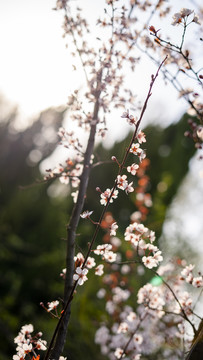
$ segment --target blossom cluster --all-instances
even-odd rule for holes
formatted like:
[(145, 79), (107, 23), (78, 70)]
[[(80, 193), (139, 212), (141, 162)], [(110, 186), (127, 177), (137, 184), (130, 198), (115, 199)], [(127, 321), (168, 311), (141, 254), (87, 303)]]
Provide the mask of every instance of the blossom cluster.
[[(134, 222), (128, 226), (124, 234), (125, 241), (126, 241), (130, 242), (132, 246), (136, 248), (137, 250), (138, 255), (142, 256), (142, 261), (145, 266), (150, 269), (154, 267), (157, 267), (158, 265), (163, 259), (161, 251), (159, 250), (157, 246), (153, 245), (153, 243), (155, 240), (155, 235), (154, 231), (151, 231), (146, 227), (142, 224), (135, 222)], [(146, 241), (150, 241), (147, 244)]]
[(200, 272), (198, 277), (194, 277), (193, 273), (194, 265), (191, 264), (187, 266), (181, 271), (181, 279), (183, 279), (188, 283), (193, 285), (194, 287), (198, 288), (203, 286), (203, 277), (201, 273)]
[[(147, 141), (146, 140), (145, 135), (143, 131), (139, 130), (139, 131), (136, 135), (136, 137), (138, 141), (137, 143), (132, 143), (132, 144), (128, 152), (138, 156), (140, 164), (145, 159), (146, 155), (145, 151), (144, 150), (140, 148), (140, 143), (141, 144)], [(123, 174), (124, 175), (118, 175), (115, 182), (116, 186), (119, 190), (123, 190), (127, 194), (134, 192), (133, 182), (129, 182), (127, 178), (127, 175)], [(97, 190), (101, 193), (100, 198), (101, 196), (100, 203), (105, 206), (106, 206), (108, 202), (111, 203), (118, 197), (118, 190), (114, 188), (112, 189), (107, 188), (103, 193), (98, 187)], [(139, 168), (138, 164), (133, 162), (131, 165), (127, 166), (127, 170), (131, 175), (135, 176)], [(134, 115), (129, 115), (129, 114), (128, 110), (127, 112), (123, 113), (122, 117), (127, 119), (131, 118), (132, 120), (133, 116)], [(114, 155), (112, 158), (114, 161), (118, 161), (117, 160)]]
[[(188, 317), (194, 316), (193, 311), (193, 303), (190, 295), (182, 286), (183, 284), (178, 276), (173, 277), (171, 285), (177, 297), (175, 298), (170, 286), (170, 280), (171, 274), (175, 268), (172, 263), (160, 267), (157, 272), (158, 285), (153, 285), (153, 281), (140, 288), (137, 295), (137, 302), (138, 306), (135, 311), (132, 307), (126, 304), (126, 300), (131, 296), (131, 292), (118, 286), (111, 290), (112, 295), (110, 300), (110, 292), (102, 294), (108, 299), (106, 303), (106, 310), (115, 322), (107, 324), (102, 323), (101, 327), (97, 331), (95, 335), (95, 342), (100, 345), (102, 353), (107, 356), (110, 360), (114, 360), (123, 358), (128, 359), (138, 359), (142, 355), (148, 355), (160, 349), (163, 358), (178, 359), (184, 358), (184, 349), (182, 350), (176, 345), (184, 339), (186, 349), (190, 347), (191, 339), (185, 335), (185, 322)], [(167, 287), (158, 273), (165, 277), (168, 285)], [(167, 350), (168, 345), (171, 350)]]
[(36, 350), (38, 352), (39, 350), (44, 351), (47, 349), (46, 345), (48, 345), (46, 341), (41, 339), (42, 333), (40, 332), (34, 335), (32, 335), (34, 328), (32, 324), (28, 324), (30, 325), (23, 325), (21, 329), (17, 336), (14, 340), (14, 343), (17, 344), (16, 350), (17, 354), (13, 356), (13, 360), (22, 360), (26, 358), (27, 354), (32, 354), (34, 355)]
[[(103, 44), (98, 51), (84, 41), (83, 36), (88, 37), (89, 28), (86, 20), (82, 18), (80, 8), (75, 9), (75, 19), (70, 13), (67, 0), (57, 0), (56, 9), (65, 9), (65, 14), (63, 27), (65, 36), (74, 36), (73, 41), (76, 48), (73, 56), (78, 53), (85, 71), (88, 89), (84, 96), (89, 104), (94, 104), (94, 111), (81, 112), (82, 106), (78, 99), (78, 91), (69, 98), (68, 105), (74, 112), (69, 116), (74, 120), (84, 129), (92, 129), (97, 126), (97, 133), (105, 134), (106, 115), (110, 110), (111, 103), (114, 107), (124, 106), (126, 100), (121, 94), (120, 90), (123, 84), (123, 77), (121, 70), (126, 60), (130, 62), (133, 70), (136, 62), (136, 58), (128, 54), (133, 48), (135, 44), (145, 44), (144, 52), (152, 57), (152, 50), (157, 51), (157, 45), (162, 45), (161, 56), (169, 55), (167, 62), (178, 66), (178, 73), (187, 73), (188, 69), (201, 84), (201, 77), (198, 72), (193, 70), (188, 51), (183, 52), (182, 47), (189, 16), (193, 15), (190, 21), (199, 24), (198, 18), (191, 9), (182, 9), (173, 16), (173, 25), (183, 24), (183, 34), (180, 46), (175, 46), (170, 43), (159, 38), (158, 31), (151, 25), (149, 29), (155, 38), (154, 44), (146, 35), (142, 36), (141, 31), (131, 30), (129, 25), (131, 18), (126, 16), (127, 10), (124, 5), (119, 11), (114, 6), (115, 0), (106, 0), (107, 4), (111, 7), (112, 13), (108, 20), (104, 19), (97, 22), (99, 26), (112, 28), (110, 41)], [(181, 278), (176, 277), (171, 286), (164, 279), (159, 286), (155, 286), (150, 282), (138, 290), (138, 307), (136, 311), (128, 305), (124, 305), (131, 295), (130, 290), (125, 287), (127, 280), (118, 281), (119, 274), (114, 277), (106, 275), (103, 283), (111, 285), (111, 295), (106, 302), (106, 310), (111, 316), (114, 322), (109, 330), (104, 324), (97, 332), (95, 338), (96, 343), (100, 344), (102, 353), (108, 355), (111, 360), (123, 358), (138, 360), (142, 354), (148, 355), (165, 343), (166, 339), (181, 338), (183, 323), (193, 313), (192, 306), (192, 300), (189, 293), (181, 289), (182, 279), (196, 287), (201, 287), (203, 282), (201, 273), (198, 277), (193, 277), (193, 265), (188, 265), (181, 273)], [(154, 245), (155, 233), (139, 222), (141, 215), (137, 212), (131, 218), (132, 222), (126, 229), (124, 235), (125, 241), (131, 244), (133, 251), (128, 253), (132, 258), (136, 255), (134, 263), (138, 273), (158, 266), (163, 259), (162, 254), (158, 247)], [(77, 157), (74, 161), (68, 159), (65, 166), (60, 165), (53, 170), (48, 170), (49, 175), (46, 179), (58, 177), (62, 183), (67, 184), (71, 183), (72, 187), (78, 188), (83, 170), (84, 155), (80, 142), (73, 132), (67, 132), (61, 127), (58, 133), (65, 147), (76, 151)], [(135, 160), (126, 167), (126, 171), (134, 177), (140, 171), (141, 165), (146, 158), (146, 154), (140, 145), (146, 142), (145, 135), (141, 130), (137, 131), (138, 118), (126, 110), (121, 117), (126, 119), (130, 125), (135, 126), (136, 135), (129, 149), (129, 154), (137, 156), (139, 160), (139, 165)], [(108, 188), (103, 192), (97, 188), (100, 193), (100, 203), (106, 206), (118, 197), (119, 189), (128, 194), (134, 192), (134, 185), (123, 172), (126, 165), (122, 163), (113, 188)], [(95, 274), (101, 276), (103, 272), (103, 263), (97, 266), (94, 258), (89, 256), (85, 259), (82, 253), (78, 253), (75, 257), (75, 272), (72, 277), (76, 284), (83, 285), (90, 269), (95, 268)], [(111, 266), (119, 267), (119, 263), (115, 263), (121, 256), (112, 250), (120, 245), (120, 239), (111, 237), (110, 242), (97, 246), (95, 250), (91, 249), (94, 254), (100, 256)], [(19, 357), (13, 360), (19, 360), (22, 352), (23, 356), (34, 350), (34, 341), (27, 330), (26, 337), (27, 342), (20, 344), (20, 338), (18, 345)], [(171, 76), (171, 81), (179, 90), (180, 95), (186, 99), (194, 108), (198, 110), (197, 106), (191, 98), (194, 93), (193, 89), (181, 88), (176, 80), (176, 76)], [(133, 11), (135, 3), (140, 10), (145, 11), (151, 6), (151, 2), (138, 2), (131, 0), (130, 3)], [(137, 201), (144, 202), (150, 207), (151, 201), (141, 190), (137, 195)], [(109, 227), (109, 236), (116, 236), (118, 225), (114, 220)], [(85, 219), (91, 220), (92, 211), (85, 211), (80, 216)], [(48, 313), (58, 306), (57, 300), (48, 304)], [(126, 264), (121, 267), (121, 275), (127, 274), (131, 268)], [(126, 45), (127, 55), (119, 50), (121, 41)], [(196, 134), (198, 139), (202, 139), (202, 128), (198, 127)], [(129, 102), (133, 103), (133, 95), (131, 91), (124, 90), (129, 96)], [(75, 202), (77, 201), (78, 189), (71, 194)], [(169, 8), (160, 11), (160, 16), (164, 16), (169, 12)], [(65, 278), (67, 269), (62, 269), (61, 277)], [(157, 334), (152, 336), (154, 325), (158, 329)], [(178, 322), (174, 323), (174, 316), (180, 315)], [(164, 358), (171, 356), (163, 352)], [(163, 5), (161, 1), (156, 10)], [(167, 81), (168, 71), (164, 73)], [(89, 168), (91, 162), (84, 166)], [(175, 55), (170, 55), (174, 51)], [(41, 341), (45, 348), (45, 343)], [(162, 277), (164, 272), (162, 268)]]
[(199, 19), (198, 15), (195, 14), (193, 10), (185, 8), (182, 8), (180, 11), (180, 12), (174, 14), (173, 16), (173, 20), (172, 25), (177, 25), (182, 23), (184, 19), (184, 21), (186, 21), (189, 15), (193, 14), (193, 19), (191, 21), (200, 25)]
[[(92, 257), (88, 257), (84, 268), (82, 268), (84, 261), (85, 260), (83, 254), (79, 252), (74, 258), (75, 264), (75, 268), (76, 266), (75, 272), (73, 276), (73, 280), (78, 282), (79, 285), (83, 285), (85, 281), (89, 280), (88, 279), (87, 275), (89, 270), (88, 269), (96, 268), (95, 269), (95, 275), (100, 276), (102, 276), (104, 272), (103, 270), (104, 266), (103, 264), (96, 265), (95, 259)], [(66, 273), (66, 269), (63, 269), (61, 276), (64, 277), (64, 273)]]

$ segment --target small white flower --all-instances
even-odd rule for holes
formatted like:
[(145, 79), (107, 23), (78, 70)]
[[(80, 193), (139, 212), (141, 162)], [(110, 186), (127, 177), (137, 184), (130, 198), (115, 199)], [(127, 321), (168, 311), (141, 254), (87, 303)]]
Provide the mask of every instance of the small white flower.
[(100, 202), (102, 205), (106, 205), (108, 200), (110, 197), (111, 195), (110, 203), (112, 203), (114, 198), (115, 200), (118, 196), (118, 190), (114, 190), (113, 194), (111, 196), (112, 189), (109, 189), (109, 188), (105, 190), (105, 192), (100, 195), (101, 197)]
[(30, 333), (34, 331), (34, 328), (32, 324), (28, 324), (30, 325), (26, 325), (22, 326), (21, 331), (24, 335), (25, 334)]
[(63, 268), (61, 272), (60, 275), (64, 280), (65, 278), (67, 269), (66, 271), (66, 268), (64, 268), (64, 270)]
[(125, 175), (118, 175), (117, 178), (117, 187), (121, 189), (121, 190), (125, 190), (126, 186), (128, 185), (127, 176)]
[(100, 299), (104, 298), (106, 294), (106, 290), (103, 288), (101, 288), (97, 293), (97, 297)]
[(73, 198), (73, 202), (76, 203), (77, 202), (78, 194), (79, 191), (77, 190), (76, 192), (72, 192), (71, 195)]
[(121, 118), (128, 118), (129, 116), (129, 110), (128, 110), (124, 112), (123, 113), (121, 116)]
[(48, 307), (47, 311), (49, 312), (53, 310), (53, 309), (57, 309), (55, 308), (59, 305), (59, 301), (57, 300), (53, 301), (48, 303)]
[(146, 141), (146, 136), (143, 131), (140, 130), (137, 135), (138, 136), (136, 136), (139, 143), (142, 144), (140, 143), (145, 143)]
[(142, 336), (138, 334), (134, 334), (133, 339), (136, 344), (141, 344), (143, 341), (143, 337)]
[(181, 275), (184, 277), (187, 277), (193, 270), (195, 266), (191, 264), (187, 266), (181, 271)]
[(139, 169), (139, 165), (135, 163), (133, 163), (133, 164), (127, 167), (127, 171), (133, 175), (136, 175), (137, 170)]
[(185, 8), (182, 8), (180, 11), (181, 16), (184, 17), (188, 16), (194, 12), (193, 10)]
[(103, 270), (104, 266), (105, 265), (102, 264), (98, 265), (95, 269), (95, 275), (102, 276), (104, 272)]
[(46, 351), (47, 347), (46, 348), (47, 342), (45, 340), (39, 339), (36, 344), (36, 348), (39, 350), (44, 351)]
[(77, 254), (74, 258), (75, 264), (76, 262), (79, 263), (83, 264), (84, 260), (84, 257), (82, 253), (80, 252), (78, 253)]
[(96, 265), (95, 260), (95, 259), (91, 257), (88, 257), (86, 265), (90, 270), (92, 268)]
[(102, 245), (98, 245), (96, 249), (95, 251), (94, 249), (94, 253), (97, 255), (102, 255), (106, 252), (108, 252), (112, 249), (112, 245), (110, 244), (104, 244)]
[(155, 259), (153, 258), (155, 257), (149, 256), (143, 256), (142, 259), (142, 261), (146, 267), (150, 269), (157, 266), (157, 263)]
[(129, 322), (133, 322), (136, 318), (137, 317), (136, 313), (132, 312), (131, 311), (127, 317), (127, 319)]
[(138, 150), (140, 146), (140, 144), (138, 143), (133, 143), (131, 147), (130, 152), (134, 154), (135, 155), (136, 155)]
[(201, 25), (201, 23), (200, 23), (198, 15), (194, 14), (194, 17), (192, 21), (199, 25)]
[(130, 193), (134, 191), (134, 188), (132, 186), (133, 182), (132, 182), (126, 186), (125, 189), (126, 194)]
[(27, 354), (32, 351), (32, 344), (29, 344), (25, 343), (25, 345), (24, 343), (22, 347), (24, 352), (26, 354)]
[(116, 348), (116, 351), (114, 353), (115, 357), (119, 359), (122, 357), (120, 356), (124, 357), (121, 355), (125, 355), (123, 353), (123, 349), (120, 348)]
[(80, 285), (84, 285), (82, 284), (87, 280), (87, 276), (86, 276), (88, 272), (89, 271), (85, 268), (83, 269), (79, 267), (77, 267), (76, 270), (75, 274), (73, 276), (73, 280), (78, 281), (79, 286)]
[(125, 322), (124, 322), (120, 323), (120, 324), (117, 331), (118, 335), (120, 333), (126, 333), (128, 331), (129, 327), (127, 323)]
[(116, 231), (118, 227), (117, 222), (115, 222), (111, 224), (110, 232), (110, 236), (116, 236)]
[(59, 179), (61, 183), (66, 185), (69, 184), (69, 175), (67, 173), (63, 172), (59, 178)]
[(112, 251), (108, 251), (110, 252), (104, 253), (103, 257), (106, 261), (111, 262), (117, 261), (116, 260), (117, 254), (116, 254)]
[(87, 211), (89, 210), (85, 211), (80, 215), (80, 217), (86, 219), (84, 218), (89, 218), (93, 212), (94, 211)]
[(132, 359), (133, 360), (140, 360), (141, 356), (141, 354), (137, 354), (133, 356)]
[(139, 148), (137, 151), (137, 154), (139, 158), (140, 162), (142, 162), (142, 160), (146, 158), (146, 154), (145, 151)]
[(198, 288), (203, 286), (203, 280), (202, 276), (198, 276), (200, 277), (194, 277), (192, 283), (193, 286)]

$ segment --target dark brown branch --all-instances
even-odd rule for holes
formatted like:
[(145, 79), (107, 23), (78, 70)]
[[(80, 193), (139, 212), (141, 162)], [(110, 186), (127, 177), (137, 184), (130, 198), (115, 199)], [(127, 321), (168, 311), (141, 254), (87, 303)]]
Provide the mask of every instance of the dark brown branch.
[[(74, 295), (77, 286), (78, 280), (73, 283), (74, 265), (75, 237), (75, 233), (82, 209), (84, 198), (88, 181), (88, 176), (90, 169), (90, 153), (88, 149), (89, 143), (88, 141), (87, 150), (85, 156), (83, 173), (84, 171), (84, 180), (82, 173), (78, 199), (71, 218), (68, 228), (68, 235), (67, 239), (68, 244), (67, 255), (67, 277), (64, 296), (65, 302), (65, 306), (55, 330), (44, 360), (58, 360), (64, 346), (70, 314), (70, 308)], [(136, 137), (141, 121), (146, 110), (149, 99), (151, 95), (152, 88), (162, 66), (166, 60), (167, 56), (159, 66), (156, 74), (151, 76), (151, 80), (149, 90), (138, 121), (130, 143), (124, 155), (123, 159), (118, 172), (119, 176), (122, 172), (132, 145)], [(85, 258), (82, 267), (84, 270), (88, 258), (95, 242), (101, 223), (110, 203), (114, 191), (117, 185), (117, 181), (116, 179), (109, 198), (102, 212), (91, 241)], [(96, 121), (99, 109), (99, 87), (98, 90), (98, 97), (95, 105), (94, 114), (94, 118)], [(56, 343), (53, 349), (52, 348), (56, 338), (57, 337)], [(89, 163), (85, 161), (87, 156)], [(92, 125), (95, 126), (95, 132), (96, 130), (96, 125)], [(91, 133), (89, 140), (90, 142)], [(91, 127), (91, 132), (93, 131)], [(90, 146), (90, 148), (94, 149)], [(84, 188), (85, 192), (83, 192)]]
[(51, 359), (57, 360), (62, 352), (64, 347), (70, 315), (71, 310), (70, 307), (71, 302), (77, 283), (77, 281), (73, 287), (74, 262), (76, 230), (80, 219), (80, 215), (82, 211), (84, 203), (89, 178), (91, 163), (91, 156), (93, 152), (95, 139), (97, 120), (98, 120), (99, 104), (99, 99), (101, 91), (100, 88), (102, 73), (101, 71), (98, 75), (97, 84), (97, 98), (94, 106), (93, 119), (84, 159), (84, 165), (79, 188), (78, 198), (76, 203), (73, 209), (72, 215), (68, 226), (67, 227), (67, 242), (66, 265), (66, 274), (64, 292), (64, 303), (66, 304), (63, 312), (55, 330), (48, 349), (44, 360)]

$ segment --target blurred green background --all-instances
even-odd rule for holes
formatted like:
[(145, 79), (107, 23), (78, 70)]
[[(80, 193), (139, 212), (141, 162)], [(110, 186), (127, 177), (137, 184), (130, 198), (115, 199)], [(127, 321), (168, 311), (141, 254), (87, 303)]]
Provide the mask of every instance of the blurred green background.
[[(40, 163), (52, 153), (57, 143), (57, 138), (47, 136), (47, 128), (49, 133), (55, 133), (62, 124), (65, 114), (64, 109), (48, 109), (40, 114), (39, 118), (35, 120), (31, 126), (21, 132), (17, 132), (14, 125), (18, 114), (16, 109), (12, 109), (8, 114), (0, 119), (0, 264), (1, 269), (0, 286), (1, 291), (0, 312), (0, 360), (10, 360), (15, 352), (14, 338), (18, 333), (22, 325), (32, 323), (36, 331), (43, 331), (42, 338), (49, 341), (53, 332), (56, 322), (40, 305), (41, 300), (45, 304), (50, 301), (62, 298), (63, 294), (63, 280), (60, 276), (61, 270), (65, 267), (66, 237), (66, 226), (68, 222), (73, 204), (72, 197), (68, 196), (65, 185), (62, 185), (59, 196), (50, 196), (50, 187), (52, 183), (38, 183), (37, 179), (42, 179), (39, 169)], [(151, 164), (146, 172), (151, 181), (148, 190), (151, 194), (154, 204), (150, 211), (145, 224), (160, 237), (167, 209), (175, 196), (180, 185), (188, 170), (188, 163), (195, 151), (193, 142), (182, 134), (188, 129), (186, 114), (180, 121), (165, 128), (151, 125), (144, 130), (147, 136), (146, 150)], [(85, 358), (86, 360), (95, 359), (105, 359), (100, 353), (99, 347), (94, 343), (94, 334), (99, 325), (99, 321), (105, 321), (104, 300), (98, 299), (96, 294), (102, 285), (101, 279), (90, 273), (88, 282), (79, 289), (72, 306), (72, 313), (65, 353), (71, 359)], [(117, 170), (116, 163), (108, 163), (113, 154), (120, 160), (129, 142), (130, 135), (120, 143), (115, 143), (112, 149), (105, 149), (102, 145), (98, 145), (95, 152), (95, 158), (105, 163), (92, 169), (86, 202), (85, 209), (94, 210), (93, 218), (97, 220), (101, 211), (101, 206), (99, 202), (99, 195), (95, 190), (98, 185), (102, 190), (112, 186)], [(129, 224), (129, 215), (136, 210), (135, 201), (135, 195), (127, 196), (123, 193), (118, 200), (111, 205), (110, 210), (120, 225), (118, 235), (122, 240), (122, 233)], [(94, 226), (90, 222), (82, 220), (78, 229), (77, 252), (81, 249), (85, 252)], [(138, 279), (132, 279), (131, 284), (136, 294), (139, 287), (149, 280), (151, 274), (147, 273)], [(189, 246), (184, 243), (184, 256), (190, 252)], [(166, 185), (164, 191), (160, 191), (160, 182)], [(99, 244), (104, 234), (101, 230), (98, 240)]]

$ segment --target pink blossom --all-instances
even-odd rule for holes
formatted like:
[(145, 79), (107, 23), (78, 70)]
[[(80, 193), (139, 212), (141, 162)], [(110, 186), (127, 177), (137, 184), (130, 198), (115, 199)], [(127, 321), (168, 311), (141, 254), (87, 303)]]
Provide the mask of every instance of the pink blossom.
[(106, 252), (108, 252), (112, 249), (112, 245), (110, 244), (104, 244), (102, 245), (98, 245), (96, 249), (95, 251), (94, 249), (94, 253), (97, 255), (102, 255)]
[(134, 154), (135, 155), (137, 155), (138, 150), (140, 146), (140, 144), (138, 143), (133, 143), (130, 149), (130, 152)]
[(146, 142), (146, 136), (143, 131), (140, 130), (137, 135), (136, 137), (139, 143), (141, 144)]
[(84, 285), (82, 284), (87, 280), (87, 276), (86, 276), (88, 272), (89, 271), (85, 268), (83, 269), (79, 267), (77, 267), (76, 270), (75, 274), (73, 276), (73, 280), (78, 281), (79, 286), (80, 285)]
[(114, 190), (113, 194), (111, 196), (112, 189), (109, 189), (109, 188), (105, 190), (105, 192), (100, 195), (101, 197), (100, 202), (102, 205), (106, 205), (108, 200), (110, 197), (111, 195), (110, 203), (112, 203), (114, 198), (115, 200), (118, 196), (118, 190)]
[(198, 288), (203, 286), (203, 280), (202, 276), (198, 276), (200, 277), (194, 277), (192, 283), (193, 286)]
[(110, 236), (116, 236), (116, 231), (118, 227), (117, 223), (115, 222), (111, 224), (110, 232)]
[(127, 187), (126, 185), (125, 190), (126, 194), (130, 193), (134, 191), (134, 188), (132, 186), (133, 182), (129, 183), (131, 184), (127, 184)]
[(143, 341), (143, 337), (142, 336), (138, 334), (134, 334), (133, 339), (136, 344), (140, 345)]
[(128, 331), (129, 327), (127, 323), (126, 322), (122, 322), (122, 324), (121, 322), (118, 328), (117, 333), (126, 333)]
[(103, 255), (103, 257), (106, 261), (110, 262), (112, 262), (116, 261), (117, 254), (116, 254), (112, 251), (107, 251), (109, 252), (105, 252)]
[(57, 309), (55, 308), (59, 305), (59, 301), (57, 300), (53, 301), (48, 303), (48, 307), (47, 311), (49, 312), (55, 309)]
[(89, 210), (85, 211), (79, 216), (84, 219), (85, 219), (90, 217), (93, 212), (94, 211), (87, 211)]
[(137, 170), (139, 169), (139, 165), (135, 163), (133, 163), (133, 164), (127, 167), (127, 171), (131, 173), (132, 175), (136, 175)]
[(95, 275), (102, 276), (104, 272), (103, 270), (104, 266), (105, 265), (102, 264), (98, 265), (95, 269)]
[(119, 359), (123, 356), (121, 355), (125, 355), (123, 353), (123, 349), (119, 348), (116, 348), (115, 352), (114, 353), (115, 357)]
[(125, 190), (126, 186), (128, 185), (127, 176), (125, 175), (118, 175), (117, 178), (117, 187), (122, 190)]
[(86, 264), (87, 268), (91, 269), (92, 268), (96, 265), (95, 260), (94, 258), (90, 257), (88, 257)]

